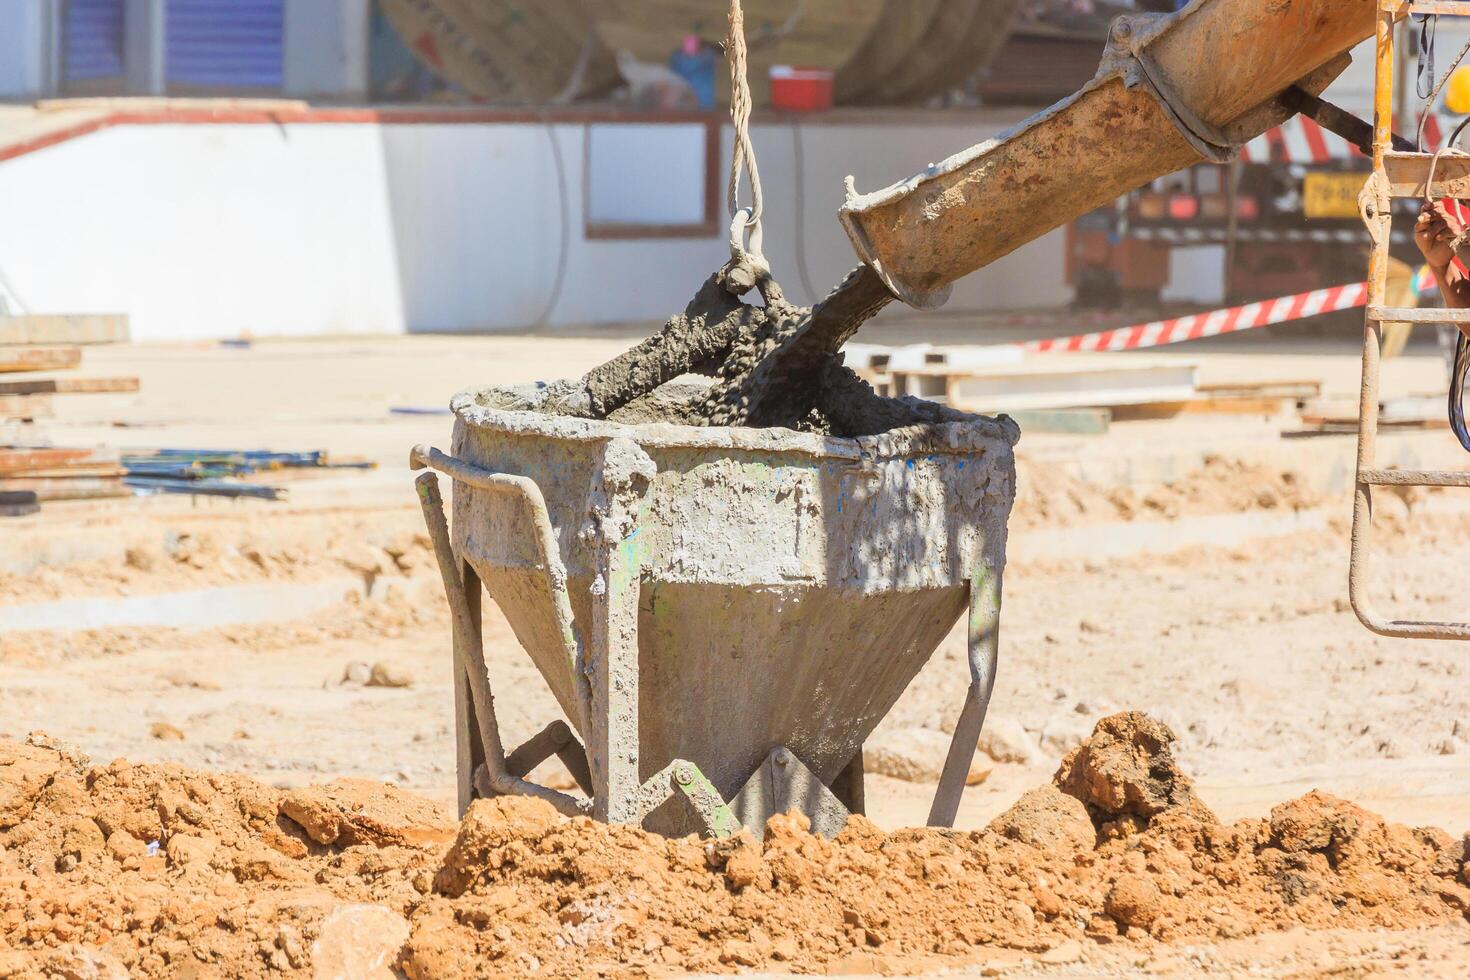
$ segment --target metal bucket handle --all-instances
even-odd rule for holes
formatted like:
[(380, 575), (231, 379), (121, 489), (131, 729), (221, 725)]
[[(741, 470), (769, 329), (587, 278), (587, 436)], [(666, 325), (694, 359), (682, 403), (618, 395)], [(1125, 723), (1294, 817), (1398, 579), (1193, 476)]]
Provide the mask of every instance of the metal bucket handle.
[(539, 559), (546, 571), (548, 589), (552, 597), (554, 617), (574, 679), (581, 732), (586, 732), (591, 699), (581, 654), (584, 645), (576, 624), (568, 592), (568, 575), (561, 557), (544, 496), (538, 484), (532, 478), (493, 472), (446, 454), (435, 448), (423, 444), (412, 447), (409, 466), (414, 470), (427, 468), (439, 471), (468, 486), (522, 498), (530, 510)]
[[(593, 727), (591, 683), (582, 667), (586, 656), (572, 616), (565, 567), (559, 554), (544, 496), (535, 481), (526, 477), (495, 473), (421, 444), (410, 451), (410, 468), (437, 470), (468, 486), (518, 496), (529, 505), (540, 551), (575, 680), (583, 733), (597, 733), (590, 756), (565, 726), (557, 721), (508, 756), (503, 749), (494, 715), (477, 615), (470, 604), (453, 551), (434, 474), (418, 477), (419, 492), (452, 609), (458, 667), (467, 676), (485, 762), (468, 783), (461, 772), (461, 810), (468, 807), (472, 788), (482, 795), (517, 794), (542, 798), (567, 816), (588, 815), (636, 824), (665, 801), (680, 794), (714, 837), (726, 837), (740, 826), (719, 794), (694, 763), (678, 758), (642, 784), (637, 781), (636, 723), (631, 726), (635, 738), (621, 759), (610, 760), (605, 745), (609, 723)], [(578, 799), (520, 778), (551, 753), (560, 756), (591, 799)], [(594, 640), (602, 649), (603, 660), (613, 659), (607, 637), (598, 638), (594, 622)], [(631, 579), (632, 613), (636, 616), (636, 560)], [(636, 673), (627, 694), (637, 706)], [(602, 517), (617, 524), (616, 506)], [(609, 578), (620, 577), (609, 567)]]
[[(591, 801), (577, 799), (519, 778), (550, 754), (560, 755), (586, 791), (590, 789), (584, 750), (571, 733), (549, 728), (507, 758), (499, 736), (476, 615), (472, 610), (452, 547), (435, 476), (426, 473), (416, 481), (446, 589), (453, 619), (458, 665), (468, 680), (485, 759), (483, 774), (475, 773), (476, 783), (483, 779), (488, 785), (479, 788), (495, 793), (534, 796), (545, 800), (567, 815), (584, 815), (591, 811)], [(521, 497), (530, 507), (541, 559), (546, 569), (557, 621), (566, 646), (577, 692), (577, 706), (584, 726), (590, 701), (586, 679), (579, 668), (578, 641), (566, 586), (566, 573), (557, 548), (543, 494), (533, 479), (493, 473), (421, 444), (410, 451), (411, 469), (435, 469), (466, 485)], [(461, 808), (468, 806), (467, 786), (462, 786)]]

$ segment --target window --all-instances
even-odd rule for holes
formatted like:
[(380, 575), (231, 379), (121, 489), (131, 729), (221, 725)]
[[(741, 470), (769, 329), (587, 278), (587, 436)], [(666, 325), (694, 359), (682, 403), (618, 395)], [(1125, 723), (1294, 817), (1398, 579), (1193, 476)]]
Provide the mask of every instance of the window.
[(587, 238), (711, 237), (718, 234), (718, 183), (719, 127), (712, 121), (683, 122), (595, 123), (587, 125), (585, 140), (585, 230)]

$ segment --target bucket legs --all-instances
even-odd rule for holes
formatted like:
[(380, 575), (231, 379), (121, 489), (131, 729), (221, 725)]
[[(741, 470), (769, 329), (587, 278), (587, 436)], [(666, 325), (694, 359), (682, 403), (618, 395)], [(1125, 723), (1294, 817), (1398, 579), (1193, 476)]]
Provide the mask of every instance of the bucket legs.
[(463, 815), (475, 797), (474, 773), (485, 761), (484, 744), (478, 735), (479, 725), (466, 664), (468, 646), (483, 635), (481, 627), (481, 604), (482, 592), (478, 576), (467, 562), (461, 563), (462, 589), (469, 618), (468, 625), (474, 636), (461, 638), (461, 628), (453, 631), (453, 661), (455, 712), (457, 798), (459, 814)]
[[(550, 587), (578, 680), (580, 717), (589, 736), (587, 752), (565, 722), (555, 721), (507, 755), (500, 738), (484, 655), (480, 614), (481, 582), (473, 568), (454, 553), (435, 473), (423, 473), (415, 482), (451, 611), (453, 632), (458, 799), (461, 815), (476, 796), (521, 795), (538, 797), (568, 816), (595, 814), (599, 819), (638, 825), (658, 804), (682, 794), (712, 836), (729, 836), (739, 826), (716, 790), (693, 763), (678, 759), (644, 783), (639, 783), (637, 619), (644, 544), (638, 537), (638, 513), (655, 471), (653, 461), (629, 440), (613, 439), (609, 443), (591, 489), (588, 521), (581, 533), (597, 541), (597, 577), (593, 589), (593, 625), (583, 658), (566, 591), (566, 579), (540, 489), (527, 478), (487, 471), (423, 445), (409, 454), (412, 469), (436, 469), (473, 488), (516, 496), (531, 506)], [(590, 799), (577, 799), (522, 778), (555, 753)]]
[(971, 581), (967, 637), (968, 662), (971, 679), (964, 706), (952, 737), (952, 741), (927, 822), (929, 826), (952, 827), (984, 721), (994, 683), (998, 654), (998, 641), (1001, 589), (1000, 575), (982, 570), (977, 571)]
[[(510, 772), (497, 724), (484, 654), (480, 616), (480, 581), (468, 564), (460, 562), (453, 552), (436, 475), (430, 471), (419, 476), (415, 483), (442, 578), (451, 614), (453, 635), (457, 738), (458, 800), (462, 814), (474, 795), (520, 794), (543, 799), (568, 816), (586, 814), (587, 802), (529, 782)], [(535, 754), (524, 746), (515, 753), (522, 763)]]
[(637, 549), (633, 541), (615, 541), (604, 553), (605, 558), (594, 588), (601, 587), (601, 594), (594, 594), (590, 657), (590, 668), (593, 705), (590, 745), (593, 778), (596, 788), (594, 815), (599, 820), (622, 823), (637, 821), (635, 798), (639, 785), (639, 684), (637, 622), (640, 591)]
[(638, 515), (657, 469), (651, 459), (635, 442), (619, 438), (609, 440), (589, 486), (588, 521), (582, 533), (594, 543), (596, 562), (586, 668), (591, 690), (589, 757), (595, 790), (593, 816), (606, 822), (638, 823), (637, 794), (640, 786), (639, 759), (639, 679), (638, 610), (645, 543), (639, 536)]

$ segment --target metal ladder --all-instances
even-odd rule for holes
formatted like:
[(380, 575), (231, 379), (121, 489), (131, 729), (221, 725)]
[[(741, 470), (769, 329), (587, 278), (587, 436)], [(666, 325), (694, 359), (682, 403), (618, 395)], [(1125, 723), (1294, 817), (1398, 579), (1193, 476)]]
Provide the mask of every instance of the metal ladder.
[[(1356, 483), (1352, 525), (1349, 589), (1352, 606), (1360, 621), (1375, 633), (1391, 637), (1470, 640), (1470, 623), (1399, 620), (1382, 616), (1371, 607), (1366, 567), (1371, 544), (1373, 488), (1387, 486), (1470, 487), (1470, 472), (1435, 470), (1402, 470), (1380, 467), (1376, 461), (1382, 324), (1395, 322), (1470, 324), (1470, 309), (1416, 309), (1383, 306), (1387, 278), (1393, 199), (1424, 197), (1433, 154), (1395, 151), (1392, 146), (1394, 27), (1396, 21), (1412, 14), (1470, 16), (1470, 4), (1460, 0), (1378, 0), (1376, 32), (1373, 146), (1373, 172), (1362, 199), (1363, 216), (1373, 243), (1368, 272), (1368, 301), (1363, 342)], [(1470, 198), (1470, 157), (1440, 156), (1428, 194), (1434, 198)]]

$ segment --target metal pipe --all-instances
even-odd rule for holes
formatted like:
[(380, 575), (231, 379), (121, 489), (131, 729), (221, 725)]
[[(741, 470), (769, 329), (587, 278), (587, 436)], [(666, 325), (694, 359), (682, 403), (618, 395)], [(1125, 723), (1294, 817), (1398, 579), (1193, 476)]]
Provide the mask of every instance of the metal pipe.
[(1000, 575), (988, 576), (981, 571), (972, 579), (967, 627), (967, 658), (971, 678), (964, 706), (956, 726), (927, 821), (927, 826), (946, 827), (953, 826), (987, 711), (996, 676), (1001, 592)]
[(540, 732), (530, 738), (506, 757), (506, 770), (513, 776), (524, 777), (554, 754), (559, 758), (582, 790), (590, 795), (594, 791), (585, 749), (565, 722), (558, 720), (550, 723)]
[(468, 680), (484, 756), (484, 772), (489, 791), (501, 795), (522, 795), (542, 799), (567, 816), (588, 815), (592, 803), (528, 782), (507, 772), (505, 755), (495, 715), (480, 631), (476, 629), (451, 544), (436, 475), (430, 472), (417, 477), (416, 484), (428, 530), (439, 566), (451, 612), (457, 670), (462, 671)]
[[(1375, 469), (1381, 342), (1381, 325), (1371, 308), (1383, 305), (1387, 274), (1387, 243), (1378, 239), (1382, 236), (1381, 220), (1376, 215), (1369, 217), (1371, 234), (1373, 222), (1380, 221), (1370, 256), (1368, 275), (1368, 310), (1365, 314), (1362, 353), (1357, 456), (1349, 576), (1349, 597), (1355, 613), (1363, 624), (1376, 632), (1383, 632), (1382, 618), (1372, 611), (1368, 596), (1367, 569), (1372, 518), (1372, 486), (1363, 479), (1364, 472)], [(1375, 178), (1385, 174), (1384, 152), (1392, 136), (1393, 39), (1394, 21), (1392, 13), (1379, 8), (1376, 23), (1373, 168)]]
[(457, 482), (480, 489), (521, 497), (530, 509), (540, 560), (546, 571), (556, 622), (566, 653), (576, 694), (577, 726), (584, 733), (590, 731), (591, 689), (584, 667), (584, 645), (576, 624), (568, 592), (568, 576), (560, 554), (544, 495), (533, 479), (507, 474), (498, 474), (448, 455), (435, 448), (421, 444), (413, 447), (410, 453), (410, 468), (416, 470), (427, 467), (449, 475)]

